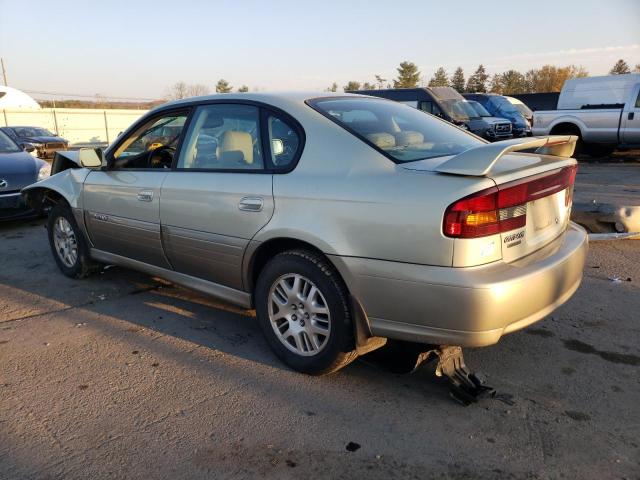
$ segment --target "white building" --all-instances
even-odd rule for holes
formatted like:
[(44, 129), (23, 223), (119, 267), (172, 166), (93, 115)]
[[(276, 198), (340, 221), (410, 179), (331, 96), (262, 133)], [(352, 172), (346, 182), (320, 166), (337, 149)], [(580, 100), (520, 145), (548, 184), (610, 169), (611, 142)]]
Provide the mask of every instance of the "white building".
[(6, 110), (31, 109), (41, 109), (40, 105), (31, 97), (25, 93), (12, 87), (0, 86), (0, 110), (8, 109)]

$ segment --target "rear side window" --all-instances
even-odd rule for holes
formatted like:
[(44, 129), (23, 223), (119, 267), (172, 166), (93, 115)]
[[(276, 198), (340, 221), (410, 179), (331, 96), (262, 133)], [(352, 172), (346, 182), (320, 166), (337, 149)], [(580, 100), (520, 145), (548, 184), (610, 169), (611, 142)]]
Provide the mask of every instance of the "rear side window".
[[(400, 163), (451, 155), (456, 155), (470, 148), (484, 143), (466, 132), (421, 111), (396, 102), (379, 99), (357, 98), (342, 97), (344, 98), (321, 98), (307, 102), (314, 108), (396, 162)], [(361, 112), (369, 112), (365, 119)], [(352, 112), (359, 112), (355, 118)]]
[(267, 120), (267, 125), (272, 164), (279, 169), (285, 169), (292, 165), (300, 148), (301, 140), (299, 135), (294, 127), (278, 116), (269, 113)]
[(636, 108), (640, 108), (640, 91), (636, 100), (635, 106)]

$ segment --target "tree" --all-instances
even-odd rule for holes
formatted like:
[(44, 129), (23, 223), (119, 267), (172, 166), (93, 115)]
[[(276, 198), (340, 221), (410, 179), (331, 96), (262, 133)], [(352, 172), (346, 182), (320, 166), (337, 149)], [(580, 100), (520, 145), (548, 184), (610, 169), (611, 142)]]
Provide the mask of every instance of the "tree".
[(238, 88), (238, 92), (244, 93), (249, 92), (249, 87), (245, 85), (242, 85), (242, 86)]
[(609, 73), (610, 75), (625, 74), (631, 73), (631, 71), (627, 62), (622, 59), (619, 59), (612, 68)]
[(205, 85), (199, 84), (195, 84), (193, 85), (189, 85), (187, 89), (188, 95), (189, 96), (200, 96), (207, 95), (210, 93), (210, 89)]
[(326, 89), (329, 92), (336, 92), (338, 88), (338, 86), (336, 82), (333, 82), (331, 86)]
[(167, 98), (170, 100), (176, 100), (186, 98), (188, 97), (188, 85), (184, 82), (181, 81), (176, 83), (168, 89)]
[(376, 74), (377, 75), (374, 75), (376, 82), (378, 86), (378, 89), (380, 89), (384, 88), (385, 82), (387, 82), (387, 79), (382, 78), (381, 76)]
[(639, 63), (635, 65), (634, 70), (635, 73), (640, 73), (640, 63)]
[(394, 88), (413, 88), (417, 86), (420, 79), (420, 73), (417, 66), (411, 62), (405, 61), (400, 63), (399, 67), (397, 69), (398, 74), (398, 78), (394, 80)]
[(227, 93), (231, 92), (233, 87), (225, 80), (224, 79), (220, 79), (217, 83), (215, 88), (217, 93)]
[(503, 92), (502, 78), (501, 74), (494, 74), (491, 79), (489, 87), (489, 92), (498, 94), (502, 94)]
[(363, 86), (362, 84), (362, 89), (365, 90), (371, 90), (375, 89), (375, 85), (372, 84), (368, 82), (364, 82)]
[(455, 70), (451, 80), (451, 86), (460, 93), (464, 93), (465, 89), (465, 81), (463, 69), (459, 67)]
[(354, 81), (349, 81), (343, 88), (343, 89), (346, 93), (346, 91), (360, 90), (361, 85), (360, 82)]
[(521, 73), (515, 70), (508, 70), (500, 75), (500, 79), (501, 93), (505, 95), (509, 95), (523, 93), (527, 93), (527, 86), (525, 76)]
[(569, 65), (565, 67), (558, 67), (551, 65), (545, 65), (538, 69), (529, 70), (525, 75), (525, 91), (534, 93), (557, 92), (561, 90), (564, 83), (567, 79), (584, 77), (588, 76), (588, 72), (581, 66)]
[(478, 92), (483, 93), (487, 91), (487, 83), (489, 76), (486, 72), (484, 67), (481, 63), (474, 73), (469, 77), (466, 88), (467, 92)]
[(449, 80), (446, 71), (443, 67), (439, 67), (434, 74), (434, 75), (430, 80), (428, 84), (429, 87), (440, 87), (449, 86)]

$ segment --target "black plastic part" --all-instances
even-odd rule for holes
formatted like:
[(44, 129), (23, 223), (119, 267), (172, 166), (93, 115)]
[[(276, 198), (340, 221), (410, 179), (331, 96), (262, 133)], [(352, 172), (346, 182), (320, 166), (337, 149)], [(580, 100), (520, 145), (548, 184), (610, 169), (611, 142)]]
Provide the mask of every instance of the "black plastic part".
[(433, 351), (438, 357), (438, 362), (435, 373), (440, 377), (446, 377), (450, 384), (450, 394), (453, 399), (466, 406), (476, 402), (483, 398), (494, 397), (496, 393), (494, 388), (486, 385), (472, 372), (466, 367), (461, 347), (457, 346), (441, 346)]

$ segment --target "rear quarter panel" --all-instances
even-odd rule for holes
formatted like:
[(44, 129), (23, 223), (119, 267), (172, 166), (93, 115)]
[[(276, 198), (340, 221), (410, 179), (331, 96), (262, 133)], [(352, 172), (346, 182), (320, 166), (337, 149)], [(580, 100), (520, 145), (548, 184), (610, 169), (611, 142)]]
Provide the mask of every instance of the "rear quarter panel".
[(281, 237), (296, 238), (311, 243), (327, 254), (380, 259), (417, 264), (452, 266), (453, 240), (442, 235), (442, 221), (445, 208), (454, 201), (476, 191), (493, 185), (492, 180), (445, 175), (423, 171), (417, 172), (404, 169), (337, 125), (318, 114), (319, 118), (302, 124), (307, 132), (307, 141), (304, 152), (296, 169), (287, 174), (273, 176), (275, 211), (270, 223), (253, 239), (263, 241)]

